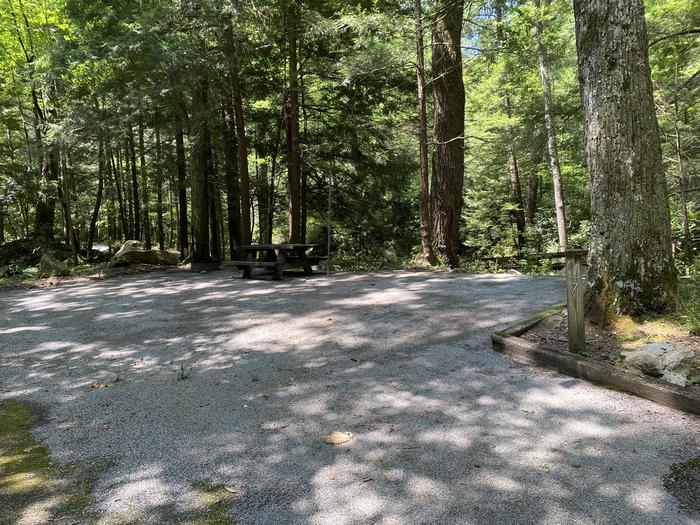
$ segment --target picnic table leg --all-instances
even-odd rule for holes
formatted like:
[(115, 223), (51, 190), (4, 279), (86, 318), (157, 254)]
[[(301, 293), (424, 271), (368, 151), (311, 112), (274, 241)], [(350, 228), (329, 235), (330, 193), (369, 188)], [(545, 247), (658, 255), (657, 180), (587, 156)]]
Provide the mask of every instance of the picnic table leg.
[[(249, 262), (254, 262), (256, 258), (256, 252), (252, 251), (248, 251), (246, 256), (246, 260)], [(244, 269), (243, 277), (246, 278), (250, 278), (252, 275), (252, 271), (253, 267), (251, 266), (246, 266)]]
[(276, 281), (282, 280), (283, 270), (284, 265), (286, 262), (286, 258), (283, 252), (280, 251), (276, 259), (277, 264), (274, 268), (273, 280), (278, 280)]
[(296, 251), (302, 263), (303, 268), (306, 275), (312, 275), (313, 271), (312, 266), (307, 256), (306, 249), (300, 249)]

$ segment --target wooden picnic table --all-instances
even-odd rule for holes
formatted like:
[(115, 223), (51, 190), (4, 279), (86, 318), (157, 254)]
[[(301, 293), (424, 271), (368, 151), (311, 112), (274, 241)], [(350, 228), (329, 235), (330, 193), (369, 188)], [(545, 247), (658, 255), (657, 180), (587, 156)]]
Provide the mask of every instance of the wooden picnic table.
[[(244, 268), (243, 278), (251, 278), (253, 268), (265, 268), (273, 270), (273, 279), (281, 280), (284, 269), (288, 267), (302, 267), (306, 275), (313, 274), (312, 264), (325, 257), (313, 257), (306, 254), (309, 250), (320, 247), (320, 244), (297, 243), (284, 243), (282, 244), (255, 244), (239, 246), (238, 249), (246, 254), (246, 261), (231, 261), (236, 265)], [(258, 261), (259, 252), (265, 253), (263, 259)]]

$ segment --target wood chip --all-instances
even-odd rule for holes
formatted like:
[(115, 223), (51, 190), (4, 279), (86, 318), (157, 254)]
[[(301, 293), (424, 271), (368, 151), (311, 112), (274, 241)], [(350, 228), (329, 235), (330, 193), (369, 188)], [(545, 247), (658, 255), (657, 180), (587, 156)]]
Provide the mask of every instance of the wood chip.
[(346, 443), (352, 439), (353, 435), (351, 432), (344, 432), (334, 431), (324, 439), (326, 444), (339, 445)]

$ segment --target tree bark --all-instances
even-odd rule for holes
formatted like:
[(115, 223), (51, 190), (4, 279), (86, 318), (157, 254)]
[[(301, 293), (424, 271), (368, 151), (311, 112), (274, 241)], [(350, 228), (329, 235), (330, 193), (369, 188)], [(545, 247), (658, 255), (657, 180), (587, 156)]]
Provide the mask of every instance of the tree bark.
[(226, 192), (227, 220), (230, 259), (235, 261), (238, 247), (241, 243), (241, 196), (238, 160), (237, 156), (238, 146), (236, 138), (234, 110), (231, 96), (227, 96), (224, 101), (222, 110), (224, 125), (223, 137), (224, 147), (224, 161)]
[(589, 254), (589, 277), (588, 310), (596, 319), (603, 320), (617, 313), (642, 314), (649, 311), (666, 312), (675, 310), (678, 305), (678, 288), (672, 253), (670, 216), (666, 183), (663, 170), (659, 131), (655, 110), (647, 47), (643, 0), (574, 0), (579, 73), (581, 88), (585, 140), (591, 188), (591, 240)]
[(192, 254), (192, 262), (211, 262), (209, 220), (210, 215), (209, 202), (209, 176), (208, 171), (209, 153), (207, 121), (208, 83), (205, 72), (200, 72), (196, 79), (192, 102), (191, 135), (192, 139), (191, 152), (191, 188), (193, 249)]
[(288, 205), (289, 241), (293, 243), (298, 242), (303, 242), (301, 218), (301, 163), (299, 137), (299, 98), (298, 75), (297, 38), (297, 8), (295, 0), (291, 0), (287, 12), (287, 30), (289, 61), (289, 93), (287, 103), (287, 109), (288, 183), (289, 200)]
[[(552, 175), (559, 245), (559, 249), (564, 252), (567, 248), (568, 240), (562, 178), (559, 160), (554, 105), (552, 93), (552, 84), (548, 66), (544, 41), (544, 23), (540, 0), (536, 0), (535, 5), (539, 11), (535, 25), (537, 38), (539, 70), (543, 92), (545, 125), (547, 133), (547, 144)], [(545, 7), (549, 2), (545, 0)]]
[(423, 257), (431, 266), (438, 263), (433, 249), (430, 201), (428, 145), (427, 116), (427, 108), (425, 94), (426, 83), (424, 49), (423, 17), (422, 0), (414, 0), (417, 68), (418, 134), (420, 158), (419, 205), (421, 248)]
[(540, 192), (540, 177), (538, 173), (538, 168), (542, 160), (543, 153), (544, 141), (541, 133), (536, 133), (533, 144), (530, 160), (530, 171), (528, 179), (528, 195), (525, 215), (526, 223), (532, 227), (537, 209)]
[(138, 132), (139, 136), (139, 163), (141, 179), (142, 209), (142, 219), (143, 217), (142, 229), (145, 240), (146, 249), (151, 249), (152, 245), (152, 236), (150, 220), (149, 195), (149, 190), (145, 159), (144, 128), (142, 117), (140, 115)]
[(463, 200), (464, 160), (464, 111), (465, 97), (462, 73), (461, 36), (464, 1), (460, 0), (438, 0), (436, 8), (436, 17), (433, 35), (433, 70), (432, 75), (434, 108), (433, 157), (433, 169), (432, 184), (434, 191), (433, 228), (433, 239), (445, 263), (454, 268), (459, 265), (460, 223)]
[(237, 51), (233, 35), (233, 29), (230, 25), (226, 28), (225, 41), (225, 46), (230, 62), (230, 82), (234, 114), (237, 145), (238, 167), (238, 173), (240, 192), (240, 244), (246, 245), (250, 244), (252, 235), (251, 216), (251, 194), (248, 158), (248, 149), (245, 125), (245, 119), (240, 81), (240, 75)]
[(156, 150), (156, 182), (157, 204), (157, 232), (159, 248), (161, 250), (165, 250), (164, 218), (163, 213), (163, 181), (162, 158), (162, 148), (160, 136), (160, 131), (157, 126), (155, 130)]
[(138, 176), (137, 171), (135, 147), (133, 133), (133, 128), (129, 124), (128, 133), (129, 159), (131, 172), (132, 196), (134, 218), (133, 225), (134, 240), (141, 240), (141, 210), (139, 192)]

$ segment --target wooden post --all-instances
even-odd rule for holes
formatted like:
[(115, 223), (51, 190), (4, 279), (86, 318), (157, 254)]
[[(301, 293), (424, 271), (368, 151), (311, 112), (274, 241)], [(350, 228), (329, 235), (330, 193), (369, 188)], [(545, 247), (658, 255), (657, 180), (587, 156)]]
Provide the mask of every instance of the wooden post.
[(566, 266), (566, 285), (567, 301), (568, 323), (568, 337), (569, 351), (575, 353), (583, 352), (586, 350), (584, 316), (584, 305), (585, 283), (582, 274), (582, 252), (572, 251), (565, 252)]

